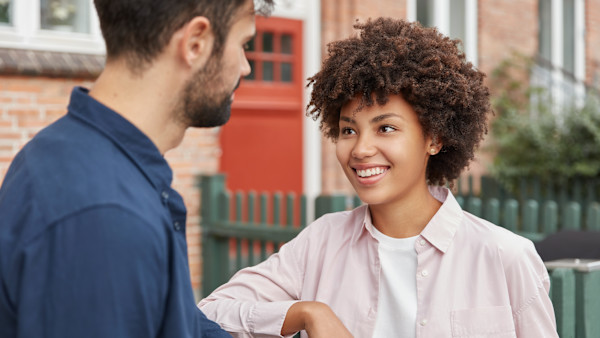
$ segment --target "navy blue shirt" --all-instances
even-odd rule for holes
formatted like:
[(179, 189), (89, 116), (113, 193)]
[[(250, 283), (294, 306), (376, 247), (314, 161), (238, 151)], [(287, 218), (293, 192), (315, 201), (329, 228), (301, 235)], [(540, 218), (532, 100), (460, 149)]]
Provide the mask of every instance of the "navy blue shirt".
[(85, 88), (74, 88), (66, 115), (36, 135), (15, 158), (0, 189), (0, 338), (141, 337), (230, 337), (217, 324), (208, 320), (196, 306), (191, 287), (185, 234), (186, 212), (181, 196), (171, 188), (172, 171), (152, 141), (133, 125), (118, 114), (90, 97)]

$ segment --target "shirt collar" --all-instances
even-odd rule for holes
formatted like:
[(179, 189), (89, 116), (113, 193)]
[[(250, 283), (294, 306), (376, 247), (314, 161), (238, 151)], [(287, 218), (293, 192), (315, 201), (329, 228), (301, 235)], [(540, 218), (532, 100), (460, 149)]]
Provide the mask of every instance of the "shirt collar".
[[(442, 206), (432, 218), (420, 234), (435, 247), (444, 253), (447, 251), (451, 243), (458, 228), (462, 221), (463, 215), (462, 209), (450, 191), (446, 187), (430, 186), (429, 190), (433, 197), (442, 202)], [(353, 243), (357, 241), (360, 237), (366, 233), (370, 234), (374, 239), (373, 230), (373, 225), (369, 210), (367, 205), (363, 205), (357, 210), (363, 219), (362, 226), (358, 228), (353, 237)]]
[(464, 216), (462, 209), (450, 191), (446, 187), (430, 186), (429, 189), (433, 197), (443, 204), (421, 233), (423, 237), (439, 250), (445, 253), (448, 249), (453, 240), (454, 236), (460, 225)]
[(75, 87), (71, 94), (71, 99), (68, 108), (68, 115), (79, 120), (100, 132), (109, 139), (133, 162), (149, 181), (157, 190), (165, 189), (170, 186), (172, 179), (172, 171), (168, 164), (155, 145), (144, 133), (119, 114), (101, 103), (89, 95), (89, 90), (82, 87)]

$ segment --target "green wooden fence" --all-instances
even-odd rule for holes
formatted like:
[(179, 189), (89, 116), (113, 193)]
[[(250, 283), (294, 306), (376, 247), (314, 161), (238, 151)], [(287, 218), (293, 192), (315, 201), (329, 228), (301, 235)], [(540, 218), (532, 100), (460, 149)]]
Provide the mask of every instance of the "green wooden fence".
[[(456, 198), (463, 208), (473, 214), (510, 230), (534, 241), (540, 240), (549, 235), (563, 229), (600, 231), (600, 180), (596, 179), (582, 180), (575, 180), (561, 184), (544, 186), (536, 179), (522, 179), (517, 191), (509, 193), (491, 177), (482, 177), (481, 184), (481, 193), (476, 195), (473, 188), (474, 184), (471, 177), (465, 182), (458, 180)], [(463, 189), (466, 184), (467, 188)]]
[[(248, 192), (237, 192), (233, 194), (226, 190), (225, 175), (200, 176), (203, 276), (201, 294), (205, 296), (224, 283), (239, 269), (256, 264), (264, 260), (284, 243), (295, 237), (311, 220), (306, 220), (306, 198), (302, 196)], [(597, 190), (587, 189), (588, 193), (576, 195), (579, 188), (563, 189), (561, 194), (551, 196), (562, 196), (557, 202), (546, 195), (535, 195), (535, 183), (518, 197), (507, 193), (485, 177), (481, 184), (482, 194), (474, 194), (472, 179), (458, 184), (457, 200), (465, 210), (535, 241), (561, 229), (573, 229), (600, 230), (600, 204), (597, 200), (600, 195)], [(600, 315), (600, 269), (595, 265), (589, 269), (576, 264), (569, 267), (564, 265), (549, 266), (552, 287), (551, 296), (555, 309), (560, 337), (600, 337), (600, 320), (595, 319)], [(315, 218), (330, 212), (352, 209), (362, 203), (356, 196), (321, 195), (315, 199)], [(462, 186), (465, 182), (469, 187), (463, 192)]]

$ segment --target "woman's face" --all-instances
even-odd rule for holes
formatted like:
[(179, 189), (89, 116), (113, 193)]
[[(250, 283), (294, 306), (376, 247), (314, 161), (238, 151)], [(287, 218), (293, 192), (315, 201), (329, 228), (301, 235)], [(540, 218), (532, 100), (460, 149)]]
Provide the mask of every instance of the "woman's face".
[(340, 133), (336, 146), (336, 155), (346, 175), (363, 202), (373, 205), (396, 203), (404, 200), (416, 192), (422, 193), (422, 189), (427, 189), (426, 178), (427, 161), (432, 150), (437, 153), (440, 149), (432, 143), (431, 138), (425, 136), (416, 114), (412, 107), (400, 95), (392, 95), (384, 106), (376, 104), (355, 112), (360, 102), (360, 98), (355, 98), (344, 106), (341, 110), (339, 125)]

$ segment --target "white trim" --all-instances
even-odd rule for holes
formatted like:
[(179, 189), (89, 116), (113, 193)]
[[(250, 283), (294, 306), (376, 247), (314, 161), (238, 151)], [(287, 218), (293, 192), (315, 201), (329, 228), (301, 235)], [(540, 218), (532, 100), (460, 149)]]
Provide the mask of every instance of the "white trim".
[[(316, 198), (321, 192), (322, 169), (321, 152), (322, 154), (321, 134), (318, 127), (318, 123), (307, 117), (303, 121), (303, 191), (307, 198), (306, 204), (307, 212), (307, 221), (311, 222), (314, 218), (314, 202)], [(321, 62), (321, 0), (306, 0), (307, 8), (306, 16), (303, 27), (303, 49), (304, 53), (303, 58), (303, 70), (305, 79), (313, 75), (319, 70)], [(309, 103), (311, 92), (309, 88), (304, 91), (304, 107)]]
[(560, 84), (562, 84), (563, 77), (561, 69), (563, 68), (564, 61), (563, 58), (563, 33), (564, 29), (563, 24), (563, 0), (551, 0), (551, 33), (552, 39), (551, 54), (552, 62), (555, 66), (552, 72), (552, 83), (554, 84), (552, 87), (552, 96), (555, 100), (552, 106), (552, 110), (556, 115), (562, 110), (558, 108), (563, 106), (563, 97)]
[(450, 9), (449, 0), (434, 0), (433, 17), (433, 21), (440, 32), (445, 35), (449, 37), (450, 29), (450, 21), (449, 17)]
[(408, 0), (406, 1), (407, 5), (406, 9), (407, 11), (407, 15), (406, 19), (411, 22), (416, 21), (416, 14), (417, 10), (416, 9), (417, 5), (416, 4), (416, 0)]
[(478, 0), (465, 0), (465, 40), (464, 44), (466, 56), (468, 60), (475, 66), (478, 66)]
[[(465, 38), (463, 42), (467, 58), (474, 66), (478, 66), (478, 0), (465, 0)], [(450, 30), (450, 0), (433, 0), (433, 25), (437, 27), (442, 34), (449, 36)], [(417, 0), (407, 0), (407, 21), (417, 21)]]
[[(276, 0), (274, 9), (270, 16), (291, 19), (303, 20), (303, 57), (303, 81), (319, 71), (321, 63), (321, 0), (307, 0), (303, 1), (289, 0)], [(302, 146), (303, 152), (302, 156), (303, 168), (303, 193), (306, 197), (306, 207), (307, 211), (306, 218), (308, 222), (314, 220), (314, 202), (317, 196), (321, 193), (322, 179), (321, 155), (322, 151), (321, 134), (317, 122), (306, 116), (303, 120), (302, 130), (303, 136)], [(303, 90), (303, 109), (310, 100), (311, 90), (308, 88)]]
[(574, 6), (575, 20), (574, 18), (575, 28), (575, 56), (574, 54), (575, 62), (575, 77), (577, 81), (575, 89), (576, 95), (576, 105), (581, 108), (584, 104), (585, 98), (585, 87), (584, 87), (586, 67), (585, 44), (585, 38), (586, 34), (585, 27), (585, 0), (575, 0)]

